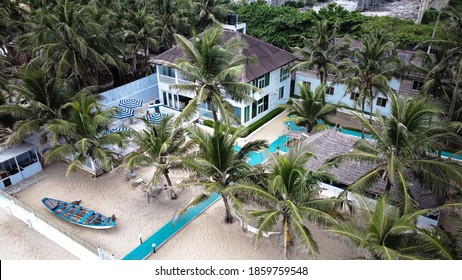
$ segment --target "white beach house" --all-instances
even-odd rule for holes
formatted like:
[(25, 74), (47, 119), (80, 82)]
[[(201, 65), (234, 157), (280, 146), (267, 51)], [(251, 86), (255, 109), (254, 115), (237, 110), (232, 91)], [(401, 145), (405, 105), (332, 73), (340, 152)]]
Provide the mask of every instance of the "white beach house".
[[(359, 97), (359, 93), (346, 93), (346, 85), (339, 83), (334, 83), (335, 76), (328, 74), (327, 81), (328, 89), (326, 93), (326, 102), (334, 104), (342, 103), (353, 109), (360, 109), (360, 104), (355, 104), (355, 100)], [(392, 78), (389, 82), (391, 89), (400, 95), (404, 95), (410, 97), (416, 96), (419, 92), (424, 83), (424, 77), (416, 73), (409, 72), (411, 73), (406, 73), (399, 79)], [(298, 70), (296, 73), (294, 93), (296, 96), (300, 96), (300, 86), (305, 85), (314, 90), (321, 84), (318, 76), (316, 70)], [(391, 105), (387, 97), (379, 93), (373, 102), (373, 112), (379, 111), (381, 115), (385, 116), (389, 115)], [(404, 64), (411, 63), (410, 58), (414, 52), (405, 50), (397, 50), (398, 56)], [(353, 41), (351, 48), (359, 48), (361, 44), (357, 41)], [(421, 61), (415, 57), (412, 61), (415, 65), (420, 65)], [(366, 101), (365, 108), (365, 112), (370, 112), (370, 107)]]
[[(240, 82), (250, 83), (262, 90), (261, 94), (257, 92), (250, 93), (255, 101), (248, 103), (237, 102), (231, 99), (227, 99), (230, 104), (234, 106), (234, 112), (243, 125), (248, 125), (256, 121), (281, 104), (286, 103), (289, 97), (291, 84), (290, 73), (289, 71), (296, 57), (289, 52), (258, 40), (250, 36), (233, 31), (225, 30), (223, 34), (225, 41), (233, 37), (240, 36), (247, 44), (243, 51), (244, 56), (255, 55), (257, 59), (256, 63), (246, 65)], [(175, 90), (170, 88), (170, 84), (191, 83), (193, 81), (187, 81), (177, 70), (161, 65), (156, 65), (157, 69), (158, 86), (160, 103), (164, 105), (159, 108), (161, 113), (168, 114), (179, 115), (191, 99), (195, 96), (195, 92), (180, 93)], [(183, 50), (181, 46), (176, 46), (171, 49), (155, 57), (154, 60), (161, 60), (171, 62), (175, 62), (176, 59), (183, 56)], [(212, 118), (211, 111), (207, 109), (207, 104), (201, 104), (201, 109), (199, 114), (194, 119), (200, 118), (205, 119)], [(223, 93), (226, 98), (226, 92)]]

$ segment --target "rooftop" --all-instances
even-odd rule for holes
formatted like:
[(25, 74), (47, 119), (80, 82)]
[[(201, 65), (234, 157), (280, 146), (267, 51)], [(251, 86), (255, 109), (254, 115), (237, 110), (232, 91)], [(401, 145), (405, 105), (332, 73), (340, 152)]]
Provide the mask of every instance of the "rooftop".
[[(261, 41), (248, 35), (233, 31), (225, 30), (223, 32), (224, 41), (226, 41), (234, 37), (239, 36), (248, 44), (243, 50), (243, 55), (248, 57), (254, 55), (258, 58), (256, 63), (248, 64), (245, 67), (245, 73), (242, 80), (244, 82), (249, 82), (265, 74), (289, 63), (295, 60), (297, 58), (292, 54), (284, 50), (267, 43)], [(166, 51), (150, 60), (150, 62), (154, 62), (154, 60), (163, 60), (171, 63), (175, 62), (177, 58), (184, 56), (183, 47), (178, 45)]]
[(26, 143), (23, 143), (12, 147), (4, 148), (0, 148), (0, 163), (8, 160), (22, 154), (34, 149), (35, 147), (34, 145)]

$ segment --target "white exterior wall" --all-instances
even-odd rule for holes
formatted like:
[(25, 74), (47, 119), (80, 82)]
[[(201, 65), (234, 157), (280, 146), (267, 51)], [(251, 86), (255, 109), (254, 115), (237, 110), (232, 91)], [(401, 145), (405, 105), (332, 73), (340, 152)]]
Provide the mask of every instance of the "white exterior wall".
[[(346, 105), (353, 109), (360, 109), (359, 104), (355, 108), (355, 101), (350, 99), (350, 93), (345, 95), (346, 90), (346, 86), (343, 84), (334, 84), (334, 95), (326, 95), (326, 102), (330, 103), (335, 104), (341, 103)], [(315, 90), (320, 84), (320, 81), (315, 72), (296, 71), (294, 95), (300, 96), (300, 86), (303, 82), (307, 82), (311, 83), (311, 90)], [(374, 113), (378, 110), (382, 116), (386, 116), (389, 114), (391, 107), (391, 101), (389, 97), (385, 107), (380, 106), (376, 106), (378, 97), (386, 97), (381, 94), (374, 99), (373, 108)], [(396, 92), (398, 92), (400, 85), (400, 80), (395, 79), (393, 78), (390, 82), (390, 87)], [(366, 100), (365, 111), (370, 113), (370, 107)], [(330, 86), (333, 82), (328, 78), (327, 84)]]
[[(259, 100), (267, 94), (269, 93), (268, 110), (252, 119), (248, 122), (244, 124), (244, 111), (245, 107), (253, 103), (247, 104), (232, 101), (234, 100), (227, 99), (233, 106), (241, 108), (241, 123), (246, 126), (251, 124), (261, 118), (281, 104), (287, 103), (290, 93), (290, 73), (288, 78), (281, 82), (280, 81), (281, 68), (279, 68), (270, 72), (270, 79), (269, 84), (267, 87), (260, 89), (264, 92), (260, 94), (256, 94), (255, 100)], [(170, 88), (170, 84), (177, 83), (184, 83), (188, 82), (178, 78), (179, 76), (177, 71), (175, 69), (176, 76), (175, 78), (166, 76), (160, 74), (160, 66), (157, 64), (157, 76), (159, 93), (158, 93), (161, 103), (165, 104), (163, 97), (163, 91), (174, 93), (179, 93), (175, 90)], [(160, 109), (161, 113), (178, 115), (182, 112), (174, 109), (162, 106)], [(180, 95), (192, 98), (196, 95), (192, 92), (189, 93), (183, 91)], [(279, 101), (279, 88), (284, 87), (284, 97)]]

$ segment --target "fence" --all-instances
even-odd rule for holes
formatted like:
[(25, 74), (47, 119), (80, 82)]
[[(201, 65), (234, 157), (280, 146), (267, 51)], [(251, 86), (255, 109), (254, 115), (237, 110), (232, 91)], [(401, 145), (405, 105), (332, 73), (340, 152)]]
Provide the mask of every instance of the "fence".
[(9, 214), (14, 216), (27, 224), (29, 228), (35, 230), (54, 242), (80, 259), (89, 260), (96, 260), (101, 259), (105, 260), (112, 259), (116, 259), (113, 255), (106, 252), (102, 249), (91, 244), (73, 234), (23, 203), (3, 191), (0, 190), (0, 207), (5, 209)]
[(101, 103), (106, 107), (119, 106), (119, 99), (132, 98), (140, 99), (145, 103), (152, 100), (158, 98), (158, 85), (157, 78), (156, 74), (152, 74), (144, 78), (140, 79), (119, 87), (113, 89), (102, 93), (100, 95), (102, 98)]

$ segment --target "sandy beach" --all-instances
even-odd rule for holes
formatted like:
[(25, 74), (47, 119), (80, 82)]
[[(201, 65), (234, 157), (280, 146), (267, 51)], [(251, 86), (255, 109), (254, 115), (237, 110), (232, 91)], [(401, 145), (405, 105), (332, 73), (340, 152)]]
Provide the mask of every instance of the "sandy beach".
[[(201, 191), (197, 188), (180, 189), (178, 200), (171, 200), (165, 193), (147, 203), (146, 194), (139, 187), (134, 188), (125, 179), (124, 171), (103, 175), (94, 179), (87, 173), (79, 171), (65, 177), (66, 164), (62, 162), (55, 162), (44, 169), (41, 180), (18, 193), (17, 198), (52, 221), (69, 230), (74, 234), (95, 246), (100, 246), (120, 259), (134, 249), (139, 243), (138, 234), (147, 238), (164, 225), (174, 216), (175, 212), (183, 207), (192, 197)], [(223, 223), (224, 209), (221, 199), (158, 249), (157, 254), (151, 256), (152, 259), (195, 259), (199, 260), (214, 259), (222, 260), (231, 259), (283, 259), (278, 246), (277, 237), (263, 238), (259, 247), (252, 246), (250, 239), (253, 234), (242, 231), (237, 218), (231, 226)], [(39, 250), (27, 250), (32, 242), (38, 246), (51, 247), (47, 238), (39, 239), (34, 237), (41, 234), (29, 230), (23, 222), (17, 221), (22, 227), (11, 225), (13, 217), (1, 217), (2, 225), (2, 237), (7, 245), (0, 248), (0, 257), (7, 259), (75, 259), (75, 257), (66, 252), (51, 249), (51, 254), (32, 253)], [(51, 197), (67, 201), (82, 200), (81, 204), (107, 215), (115, 214), (118, 218), (116, 227), (108, 230), (97, 230), (79, 227), (58, 218), (48, 211), (41, 203), (42, 197)], [(315, 227), (313, 233), (321, 248), (318, 259), (349, 259), (359, 255), (346, 245), (338, 240), (331, 238)], [(150, 169), (140, 170), (139, 174), (146, 182), (152, 173)], [(292, 259), (302, 259), (309, 258), (308, 254), (293, 254)], [(177, 173), (174, 181), (186, 175)], [(29, 251), (15, 254), (10, 253), (15, 251)]]

